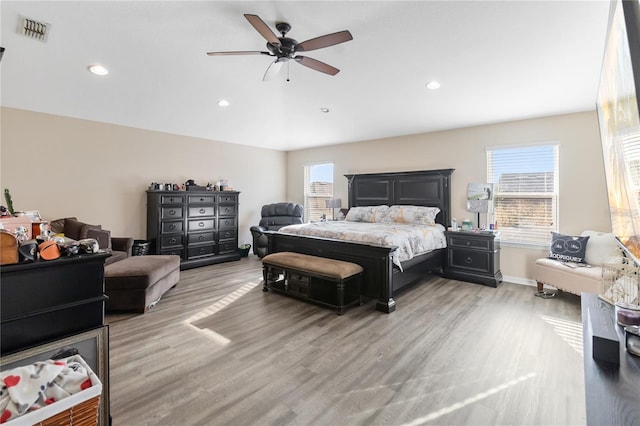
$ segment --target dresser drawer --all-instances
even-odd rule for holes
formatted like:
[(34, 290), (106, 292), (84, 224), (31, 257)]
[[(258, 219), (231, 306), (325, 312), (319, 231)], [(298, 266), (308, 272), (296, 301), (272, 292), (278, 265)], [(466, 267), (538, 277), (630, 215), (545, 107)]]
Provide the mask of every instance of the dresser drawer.
[(161, 209), (161, 219), (181, 219), (183, 216), (183, 211), (182, 207), (164, 207), (162, 208)]
[(199, 220), (188, 220), (188, 232), (196, 231), (215, 230), (215, 223), (214, 219), (203, 219)]
[(182, 245), (183, 237), (182, 235), (169, 235), (167, 236), (163, 236), (161, 239), (161, 246), (163, 249), (168, 247), (175, 246), (180, 246)]
[(235, 216), (236, 214), (236, 206), (234, 205), (221, 205), (218, 207), (219, 211), (219, 216)]
[(236, 230), (234, 229), (225, 229), (219, 231), (219, 240), (225, 240), (232, 239), (236, 238)]
[(179, 258), (183, 258), (183, 249), (180, 247), (174, 247), (176, 248), (172, 248), (162, 249), (160, 253), (162, 255), (177, 255), (181, 257)]
[(493, 237), (489, 238), (470, 237), (466, 237), (463, 235), (458, 236), (449, 236), (449, 240), (448, 243), (450, 247), (462, 247), (479, 249), (484, 250), (492, 250), (493, 241)]
[(171, 195), (164, 195), (162, 196), (161, 197), (161, 204), (181, 204), (185, 201), (183, 196)]
[(161, 222), (161, 234), (178, 233), (182, 233), (183, 229), (183, 222), (181, 221), (165, 221)]
[(201, 207), (189, 207), (188, 212), (188, 216), (191, 217), (196, 217), (215, 216), (215, 207), (213, 206), (203, 206)]
[(223, 204), (236, 204), (237, 202), (237, 195), (233, 194), (228, 194), (230, 195), (219, 195), (218, 198), (218, 203)]
[(209, 256), (215, 254), (215, 246), (211, 245), (208, 245), (204, 246), (200, 246), (192, 247), (188, 249), (188, 257), (189, 259), (197, 257), (205, 256)]
[(233, 239), (235, 240), (220, 241), (219, 244), (219, 252), (220, 254), (233, 252), (237, 251), (237, 240)]
[(492, 257), (493, 253), (474, 250), (457, 249), (449, 249), (449, 260), (450, 264), (448, 266), (452, 268), (483, 273), (493, 273)]
[(215, 241), (215, 232), (206, 232), (202, 233), (192, 233), (188, 234), (188, 244), (207, 243), (214, 243)]
[(203, 196), (196, 196), (190, 195), (192, 196), (188, 196), (188, 204), (214, 204), (215, 202), (215, 196), (211, 195), (210, 197), (209, 195)]
[(222, 229), (235, 228), (237, 227), (237, 217), (224, 217), (218, 219), (218, 229)]
[(295, 283), (303, 284), (308, 286), (309, 282), (309, 276), (295, 272), (288, 272), (287, 275), (287, 279), (291, 282), (297, 282)]

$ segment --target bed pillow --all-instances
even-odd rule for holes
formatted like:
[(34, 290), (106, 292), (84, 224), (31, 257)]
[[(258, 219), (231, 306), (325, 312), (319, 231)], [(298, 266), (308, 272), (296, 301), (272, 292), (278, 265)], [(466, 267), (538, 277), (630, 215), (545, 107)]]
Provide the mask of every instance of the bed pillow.
[(346, 221), (359, 222), (379, 222), (381, 216), (390, 208), (386, 205), (381, 205), (379, 206), (369, 206), (351, 207), (348, 212), (345, 218)]
[(558, 233), (552, 232), (552, 240), (550, 248), (549, 257), (556, 260), (565, 262), (586, 263), (585, 259), (586, 255), (587, 244), (590, 237), (588, 236), (571, 236)]
[(416, 206), (406, 205), (394, 205), (387, 210), (382, 218), (381, 222), (386, 223), (400, 223), (418, 225), (427, 225), (431, 226), (435, 225), (435, 219), (440, 210), (439, 208), (435, 207)]

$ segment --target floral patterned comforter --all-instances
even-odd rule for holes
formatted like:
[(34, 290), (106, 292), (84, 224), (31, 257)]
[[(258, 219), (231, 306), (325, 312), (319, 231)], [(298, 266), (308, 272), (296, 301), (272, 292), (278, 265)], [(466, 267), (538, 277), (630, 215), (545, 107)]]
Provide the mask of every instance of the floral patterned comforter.
[(446, 247), (446, 240), (443, 226), (439, 224), (433, 226), (392, 223), (374, 223), (343, 221), (329, 221), (291, 225), (280, 228), (279, 232), (289, 234), (327, 238), (388, 247), (396, 245), (397, 249), (392, 253), (392, 262), (402, 270), (401, 262), (411, 259), (415, 256), (437, 249)]

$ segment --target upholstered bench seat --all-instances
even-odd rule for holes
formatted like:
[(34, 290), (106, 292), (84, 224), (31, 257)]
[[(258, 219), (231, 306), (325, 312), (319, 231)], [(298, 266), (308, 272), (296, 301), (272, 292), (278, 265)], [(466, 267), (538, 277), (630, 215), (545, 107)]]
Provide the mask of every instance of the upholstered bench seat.
[(535, 274), (538, 285), (538, 291), (543, 291), (543, 283), (549, 283), (559, 289), (579, 296), (583, 292), (598, 294), (602, 293), (602, 267), (589, 265), (573, 267), (567, 265), (566, 263), (547, 258), (541, 258), (536, 260)]
[[(359, 265), (349, 262), (290, 252), (279, 252), (267, 255), (262, 259), (264, 270), (264, 282), (263, 291), (273, 289), (304, 299), (335, 308), (339, 315), (343, 314), (345, 306), (356, 303), (362, 304), (361, 287), (361, 275), (363, 268)], [(285, 275), (281, 280), (281, 273)]]
[(133, 256), (105, 266), (105, 291), (107, 296), (106, 311), (134, 311), (143, 313), (155, 305), (166, 292), (177, 284), (180, 278), (180, 257), (176, 255), (151, 255), (147, 256)]

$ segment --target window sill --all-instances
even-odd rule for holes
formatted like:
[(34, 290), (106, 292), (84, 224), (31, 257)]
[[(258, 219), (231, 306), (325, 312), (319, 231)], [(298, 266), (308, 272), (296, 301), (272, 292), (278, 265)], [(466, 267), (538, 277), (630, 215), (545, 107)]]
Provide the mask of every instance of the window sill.
[(551, 244), (535, 243), (510, 242), (508, 241), (501, 241), (500, 243), (501, 247), (510, 247), (526, 249), (533, 250), (549, 250)]

